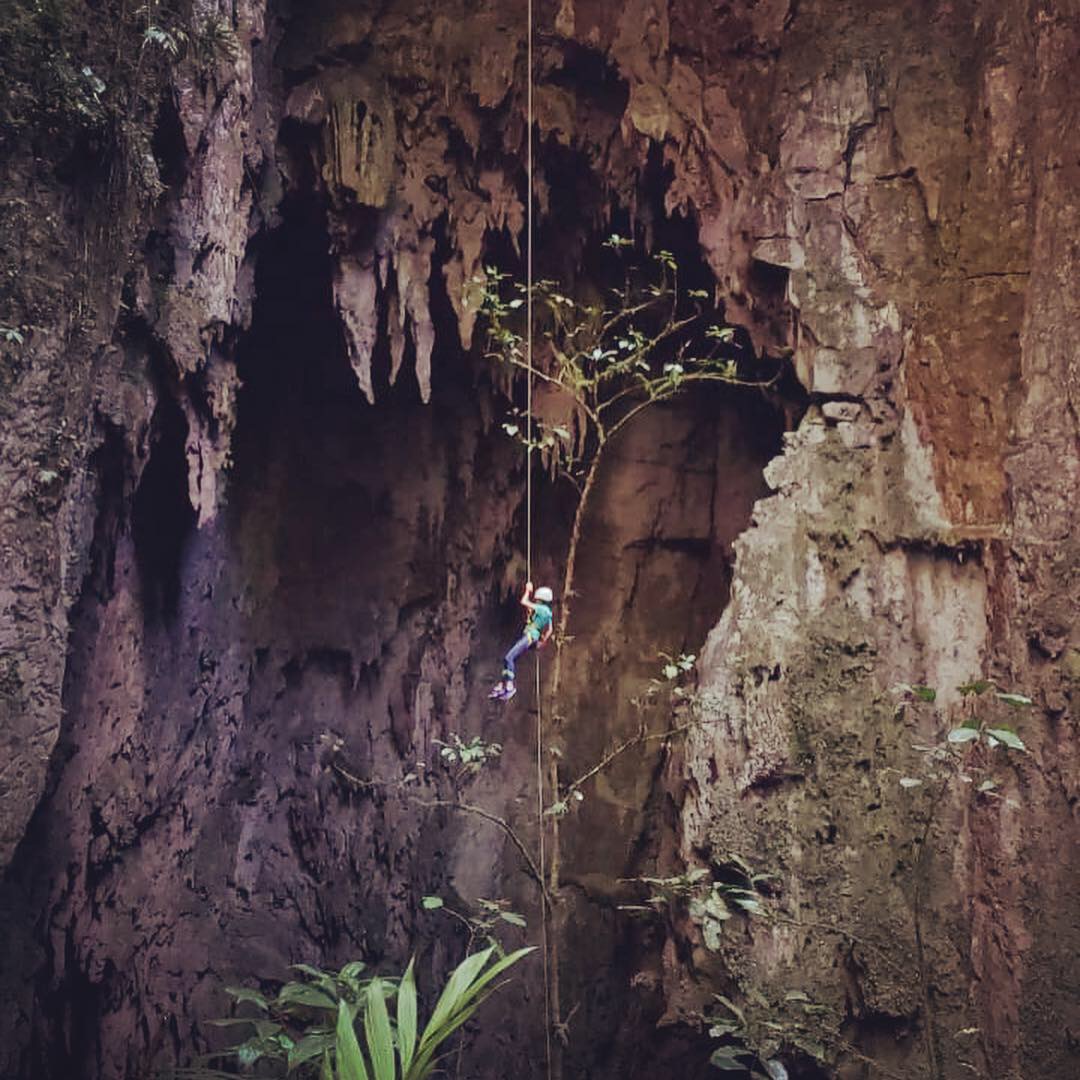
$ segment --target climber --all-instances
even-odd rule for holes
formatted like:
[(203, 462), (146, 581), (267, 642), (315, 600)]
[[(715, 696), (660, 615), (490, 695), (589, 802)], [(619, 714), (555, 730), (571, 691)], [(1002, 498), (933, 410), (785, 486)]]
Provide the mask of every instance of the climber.
[(553, 619), (551, 607), (553, 596), (551, 588), (543, 586), (533, 591), (533, 582), (526, 583), (524, 592), (519, 603), (530, 613), (522, 635), (505, 656), (502, 677), (489, 694), (490, 698), (507, 701), (515, 695), (516, 661), (532, 647), (543, 647), (551, 637), (553, 630)]

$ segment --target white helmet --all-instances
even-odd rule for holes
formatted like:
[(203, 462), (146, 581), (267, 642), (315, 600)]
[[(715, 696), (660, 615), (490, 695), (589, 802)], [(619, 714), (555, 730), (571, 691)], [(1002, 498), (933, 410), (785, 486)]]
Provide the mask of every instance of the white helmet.
[(543, 603), (551, 603), (554, 598), (552, 590), (546, 586), (542, 586), (536, 590), (534, 595), (536, 600)]

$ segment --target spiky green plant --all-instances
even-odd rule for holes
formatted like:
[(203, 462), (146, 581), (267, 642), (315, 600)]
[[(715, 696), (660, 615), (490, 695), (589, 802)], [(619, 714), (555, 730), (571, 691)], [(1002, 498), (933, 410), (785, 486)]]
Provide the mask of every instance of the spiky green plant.
[[(254, 1034), (227, 1050), (204, 1057), (198, 1065), (164, 1070), (159, 1080), (219, 1080), (236, 1074), (209, 1066), (214, 1061), (233, 1062), (248, 1069), (260, 1061), (268, 1076), (318, 1076), (320, 1080), (424, 1080), (435, 1071), (438, 1049), (471, 1018), (482, 1003), (498, 988), (497, 978), (534, 949), (526, 947), (502, 956), (494, 945), (469, 956), (452, 972), (422, 1033), (418, 1029), (418, 1000), (412, 960), (401, 979), (375, 977), (359, 980), (364, 964), (354, 961), (335, 974), (305, 965), (296, 966), (306, 978), (287, 983), (273, 1000), (252, 989), (230, 988), (229, 993), (239, 1002), (251, 1003), (262, 1015), (211, 1022), (218, 1026), (249, 1026)], [(387, 1000), (396, 997), (395, 1019), (391, 1021)], [(363, 1024), (363, 1048), (355, 1027), (360, 1017)]]
[(497, 987), (493, 980), (534, 949), (527, 947), (496, 959), (496, 946), (491, 946), (466, 958), (451, 975), (423, 1032), (418, 1034), (417, 996), (411, 961), (398, 988), (395, 1037), (380, 982), (376, 978), (369, 987), (364, 1012), (365, 1053), (357, 1038), (353, 1018), (344, 1002), (339, 1006), (335, 1062), (331, 1062), (329, 1051), (323, 1054), (321, 1080), (424, 1080), (435, 1071), (437, 1050), (466, 1022)]

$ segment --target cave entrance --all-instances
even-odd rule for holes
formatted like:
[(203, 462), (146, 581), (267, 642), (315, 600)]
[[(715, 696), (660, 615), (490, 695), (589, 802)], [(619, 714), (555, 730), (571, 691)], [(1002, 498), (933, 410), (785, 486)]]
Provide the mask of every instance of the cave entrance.
[(181, 409), (171, 394), (162, 392), (152, 418), (149, 437), (150, 455), (135, 491), (132, 508), (132, 525), (136, 562), (140, 577), (144, 618), (149, 623), (159, 620), (167, 622), (175, 616), (180, 599), (183, 555), (197, 519), (189, 498), (186, 447), (188, 425)]

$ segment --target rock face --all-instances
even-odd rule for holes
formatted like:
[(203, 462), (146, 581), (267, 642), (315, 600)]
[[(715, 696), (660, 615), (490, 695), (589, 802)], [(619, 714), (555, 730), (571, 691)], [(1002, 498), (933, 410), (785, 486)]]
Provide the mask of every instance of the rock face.
[[(756, 1007), (807, 1039), (806, 1016), (784, 996), (803, 992), (828, 1014), (832, 1048), (906, 1076), (1021, 1075), (1076, 1069), (1076, 1003), (1060, 959), (1077, 953), (1076, 927), (1054, 913), (1080, 888), (1074, 803), (1076, 627), (1075, 531), (1077, 358), (1059, 330), (1077, 302), (1062, 238), (1073, 230), (1077, 201), (1059, 186), (1076, 164), (1076, 136), (1066, 118), (1066, 57), (1077, 44), (1076, 16), (998, 5), (992, 14), (944, 4), (925, 10), (933, 35), (898, 10), (874, 9), (860, 27), (802, 6), (786, 34), (819, 40), (830, 65), (817, 73), (782, 52), (774, 70), (773, 101), (790, 103), (777, 140), (779, 235), (762, 241), (758, 256), (786, 268), (798, 326), (797, 365), (807, 389), (843, 400), (813, 409), (766, 475), (776, 494), (756, 507), (754, 525), (739, 541), (732, 602), (703, 654), (704, 725), (692, 735), (674, 790), (684, 790), (682, 852), (690, 864), (722, 865), (732, 852), (777, 875), (778, 923), (755, 926), (724, 957), (744, 993), (763, 993)], [(1028, 755), (969, 754), (965, 776), (925, 792), (897, 781), (926, 776), (926, 759), (911, 746), (939, 739), (966, 714), (955, 689), (981, 675), (1034, 696), (1036, 707), (1019, 719)], [(898, 682), (938, 687), (938, 710), (897, 711)], [(979, 705), (990, 723), (1016, 721), (1005, 709)]]
[[(714, 1075), (700, 1017), (722, 992), (742, 1009), (736, 1044), (808, 1075), (924, 1077), (1070, 1075), (1078, 1065), (1076, 739), (1080, 372), (1068, 331), (1074, 311), (1080, 150), (1070, 109), (1080, 13), (1074, 4), (639, 1), (540, 5), (535, 90), (540, 263), (570, 288), (589, 288), (588, 253), (615, 219), (711, 270), (727, 312), (759, 354), (791, 358), (799, 398), (689, 397), (626, 432), (604, 473), (584, 533), (558, 735), (565, 783), (635, 732), (657, 652), (703, 651), (697, 711), (686, 740), (640, 747), (600, 774), (563, 832), (558, 919), (566, 1076)], [(508, 392), (474, 345), (473, 279), (487, 259), (516, 260), (524, 225), (525, 25), (516, 6), (234, 2), (173, 12), (192, 48), (127, 70), (138, 95), (125, 154), (154, 176), (152, 201), (95, 174), (93, 140), (58, 149), (56, 124), (19, 128), (4, 105), (6, 270), (3, 354), (0, 551), (0, 834), (4, 1076), (137, 1076), (202, 1048), (225, 981), (280, 976), (289, 962), (403, 964), (418, 941), (437, 978), (463, 944), (416, 909), (419, 895), (506, 896), (537, 925), (537, 898), (512, 843), (483, 819), (431, 805), (461, 793), (437, 763), (437, 738), (478, 734), (505, 744), (500, 763), (467, 794), (535, 843), (534, 717), (490, 710), (483, 694), (517, 622), (510, 597), (522, 577), (522, 459), (498, 427)], [(728, 919), (718, 943), (677, 904), (674, 919), (639, 923), (620, 911), (627, 878), (701, 868), (728, 883), (740, 859), (762, 874), (766, 916)], [(963, 780), (901, 787), (930, 767), (921, 751), (966, 715), (956, 687), (982, 676), (1035, 699), (1018, 722), (1028, 753), (973, 750)], [(476, 1076), (542, 1075), (542, 979), (525, 972), (472, 1047)], [(536, 576), (558, 581), (568, 529), (568, 492), (539, 483)], [(936, 704), (897, 710), (896, 683), (936, 686)], [(357, 790), (334, 764), (376, 785)], [(84, 43), (106, 31), (88, 15)]]

